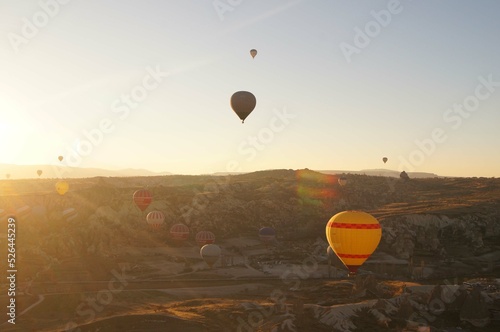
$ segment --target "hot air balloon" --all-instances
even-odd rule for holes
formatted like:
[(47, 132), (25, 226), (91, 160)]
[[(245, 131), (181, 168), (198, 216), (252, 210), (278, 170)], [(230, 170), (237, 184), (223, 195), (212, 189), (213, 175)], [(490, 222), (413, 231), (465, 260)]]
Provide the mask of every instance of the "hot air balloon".
[(388, 160), (388, 158), (387, 157), (383, 157), (383, 159), (382, 159), (385, 164)]
[(189, 227), (185, 225), (180, 223), (172, 226), (170, 230), (170, 234), (172, 239), (176, 241), (184, 241), (188, 239), (189, 235)]
[(40, 177), (42, 175), (43, 171), (41, 170), (37, 170), (37, 175)]
[(361, 211), (343, 211), (333, 216), (328, 222), (326, 226), (326, 235), (328, 242), (338, 257), (348, 269), (351, 276), (355, 275), (358, 269), (374, 251), (377, 247), (380, 241), (382, 232), (381, 227), (376, 218), (369, 214)]
[(4, 176), (8, 179), (9, 179), (11, 175), (8, 173)]
[(405, 171), (402, 171), (400, 174), (400, 178), (403, 180), (408, 180), (410, 179), (408, 175)]
[(31, 207), (29, 205), (26, 205), (16, 208), (16, 217), (24, 217), (30, 214), (31, 212)]
[(140, 190), (135, 191), (133, 195), (133, 200), (134, 202), (141, 211), (143, 211), (149, 206), (152, 201), (152, 196), (150, 192), (148, 190), (144, 189), (140, 189)]
[(250, 53), (253, 59), (254, 57), (255, 59), (255, 57), (257, 54), (257, 50), (253, 49), (252, 50), (251, 48)]
[(70, 221), (74, 219), (78, 216), (78, 213), (76, 209), (70, 207), (70, 208), (63, 210), (62, 214), (63, 218), (67, 221)]
[(213, 244), (215, 241), (215, 234), (209, 231), (201, 231), (197, 233), (195, 239), (198, 245), (201, 247), (207, 244)]
[(345, 186), (347, 183), (347, 178), (343, 176), (341, 176), (338, 180), (339, 185), (341, 186)]
[(256, 105), (256, 100), (255, 96), (251, 93), (246, 91), (238, 91), (233, 94), (230, 101), (230, 105), (233, 110), (238, 116), (244, 124), (244, 120), (248, 117), (248, 115), (252, 112)]
[(219, 258), (221, 254), (221, 250), (220, 247), (214, 244), (205, 244), (200, 250), (200, 254), (201, 256), (209, 266), (211, 268), (216, 263)]
[(69, 184), (65, 181), (58, 181), (55, 186), (56, 187), (56, 191), (61, 195), (64, 195), (69, 189)]
[(266, 245), (272, 243), (275, 239), (276, 233), (274, 229), (269, 227), (264, 227), (259, 230), (259, 237)]
[(160, 211), (152, 211), (147, 214), (146, 219), (147, 223), (153, 228), (155, 229), (159, 229), (160, 227), (164, 222), (165, 218), (164, 214)]
[(58, 160), (61, 161), (63, 160), (63, 156), (61, 154), (59, 157), (58, 155)]

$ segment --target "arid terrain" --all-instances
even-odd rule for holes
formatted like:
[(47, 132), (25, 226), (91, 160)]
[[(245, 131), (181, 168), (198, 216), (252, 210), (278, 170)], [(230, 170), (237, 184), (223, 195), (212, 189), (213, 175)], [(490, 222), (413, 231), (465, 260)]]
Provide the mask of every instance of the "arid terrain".
[[(366, 331), (500, 331), (500, 178), (424, 178), (405, 180), (389, 177), (346, 174), (347, 185), (339, 186), (339, 175), (325, 174), (305, 169), (263, 171), (245, 174), (212, 176), (99, 177), (67, 180), (70, 190), (63, 196), (53, 189), (58, 179), (0, 180), (1, 308), (8, 306), (7, 257), (7, 217), (14, 216), (16, 220), (16, 325), (5, 323), (9, 317), (3, 314), (0, 331)], [(325, 225), (332, 216), (343, 210), (361, 210), (376, 216), (382, 227), (382, 239), (377, 249), (361, 268), (357, 277), (348, 277), (346, 269), (338, 258), (327, 255)], [(202, 230), (212, 231), (222, 251), (220, 258), (211, 269), (202, 259), (193, 235)], [(151, 192), (154, 201), (141, 212), (132, 199), (133, 193), (143, 187)], [(191, 232), (186, 242), (173, 241), (168, 231), (176, 222), (188, 225)], [(156, 209), (166, 216), (163, 226), (153, 230), (144, 220), (147, 213)], [(266, 225), (276, 230), (276, 240), (269, 245), (259, 241), (258, 230)]]

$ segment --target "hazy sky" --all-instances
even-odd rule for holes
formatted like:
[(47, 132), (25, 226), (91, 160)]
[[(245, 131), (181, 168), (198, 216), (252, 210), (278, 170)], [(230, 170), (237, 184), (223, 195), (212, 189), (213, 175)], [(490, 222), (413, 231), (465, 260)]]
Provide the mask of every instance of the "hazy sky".
[[(84, 167), (139, 168), (185, 174), (288, 168), (355, 170), (374, 168), (432, 172), (442, 175), (467, 176), (500, 176), (500, 19), (500, 2), (496, 0), (470, 1), (449, 0), (353, 1), (314, 0), (302, 1), (268, 0), (44, 0), (38, 1), (0, 0), (0, 163), (29, 164), (58, 164), (57, 155), (65, 156), (64, 165)], [(240, 90), (252, 91), (258, 100), (256, 108), (243, 125), (229, 106), (231, 94)], [(253, 60), (248, 51), (254, 47), (259, 54)]]

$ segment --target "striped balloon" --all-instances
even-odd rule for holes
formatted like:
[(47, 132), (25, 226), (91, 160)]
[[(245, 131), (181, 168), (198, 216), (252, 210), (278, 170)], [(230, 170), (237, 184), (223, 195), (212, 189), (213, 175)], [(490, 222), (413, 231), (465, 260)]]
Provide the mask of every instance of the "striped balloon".
[(159, 229), (164, 222), (165, 218), (164, 214), (160, 211), (152, 211), (147, 214), (146, 219), (148, 225), (155, 229)]
[(339, 258), (348, 269), (351, 275), (355, 275), (358, 269), (375, 250), (380, 242), (382, 233), (381, 227), (377, 219), (367, 213), (359, 211), (344, 211), (333, 216), (328, 222), (326, 226), (326, 237), (331, 247)]
[(142, 189), (134, 192), (133, 196), (133, 200), (140, 210), (143, 211), (149, 206), (152, 201), (152, 197), (151, 193), (147, 190), (146, 189)]
[(170, 230), (171, 239), (179, 241), (184, 241), (188, 239), (189, 235), (189, 227), (185, 225), (180, 223), (172, 226)]
[(215, 234), (209, 231), (201, 231), (197, 233), (195, 239), (198, 245), (201, 247), (207, 244), (213, 244), (215, 241)]
[(62, 214), (66, 221), (70, 221), (74, 219), (78, 216), (78, 213), (76, 209), (71, 207), (64, 210), (63, 210)]

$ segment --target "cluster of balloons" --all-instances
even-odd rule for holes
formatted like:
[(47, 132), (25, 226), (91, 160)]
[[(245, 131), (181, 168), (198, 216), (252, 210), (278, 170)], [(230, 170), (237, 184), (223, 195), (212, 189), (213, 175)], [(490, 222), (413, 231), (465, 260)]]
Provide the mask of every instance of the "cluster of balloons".
[[(230, 101), (230, 105), (233, 110), (241, 120), (243, 124), (244, 121), (248, 116), (254, 109), (256, 105), (256, 99), (254, 95), (250, 92), (246, 91), (237, 91), (231, 96)], [(253, 59), (257, 54), (257, 50), (251, 48), (250, 53)]]

